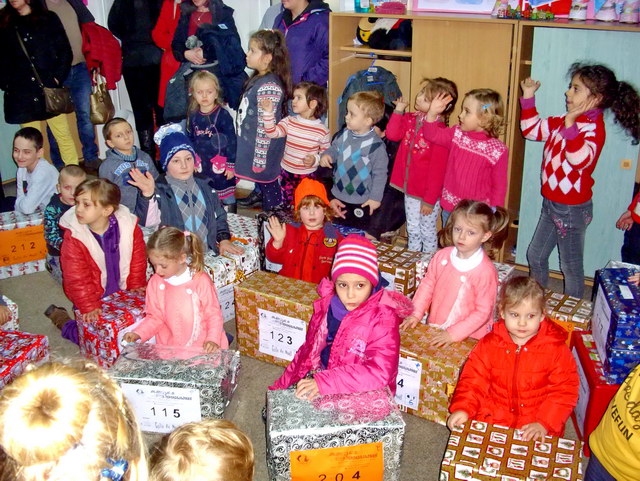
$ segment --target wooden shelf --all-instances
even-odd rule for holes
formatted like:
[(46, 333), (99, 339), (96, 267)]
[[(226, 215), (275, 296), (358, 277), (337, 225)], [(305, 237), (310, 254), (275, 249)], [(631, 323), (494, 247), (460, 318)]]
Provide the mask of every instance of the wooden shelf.
[(372, 56), (386, 56), (406, 58), (410, 58), (414, 55), (411, 50), (390, 50), (374, 49), (364, 46), (340, 46), (339, 49), (340, 51), (349, 52), (353, 52), (357, 54), (362, 54)]

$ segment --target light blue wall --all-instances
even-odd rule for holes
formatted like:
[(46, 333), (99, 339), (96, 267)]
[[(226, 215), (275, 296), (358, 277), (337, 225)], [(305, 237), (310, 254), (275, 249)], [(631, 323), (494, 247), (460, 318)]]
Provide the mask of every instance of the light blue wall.
[[(637, 54), (640, 50), (640, 36), (636, 33), (536, 27), (535, 31), (532, 70), (532, 77), (543, 83), (536, 96), (536, 105), (542, 117), (563, 114), (565, 105), (564, 94), (569, 82), (565, 75), (570, 65), (577, 61), (602, 63), (613, 69), (617, 77), (640, 87), (640, 63), (637, 59)], [(615, 222), (628, 205), (632, 196), (639, 147), (631, 145), (631, 141), (613, 121), (611, 114), (606, 114), (607, 139), (595, 171), (595, 184), (593, 192), (594, 218), (587, 231), (585, 250), (585, 275), (592, 276), (595, 270), (604, 266), (609, 259), (619, 260), (623, 237), (622, 232), (615, 229)], [(526, 142), (516, 262), (527, 265), (526, 251), (538, 221), (542, 200), (540, 192), (540, 176), (543, 142)], [(550, 268), (559, 270), (557, 250), (553, 251), (550, 261)], [(620, 168), (621, 159), (632, 159), (632, 168), (627, 171)]]
[(12, 158), (13, 138), (14, 133), (19, 129), (19, 125), (9, 125), (4, 122), (4, 109), (3, 94), (0, 90), (0, 170), (2, 177), (2, 181), (5, 182), (15, 178), (17, 168)]

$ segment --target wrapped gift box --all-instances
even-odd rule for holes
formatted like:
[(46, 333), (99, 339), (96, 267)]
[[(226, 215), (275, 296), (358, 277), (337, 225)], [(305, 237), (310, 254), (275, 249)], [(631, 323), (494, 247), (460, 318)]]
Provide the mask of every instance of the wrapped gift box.
[(361, 229), (359, 229), (352, 227), (339, 224), (334, 224), (334, 226), (339, 233), (344, 237), (345, 237), (351, 234), (354, 234), (358, 235), (365, 236), (365, 231)]
[(245, 216), (229, 213), (227, 216), (227, 221), (231, 234), (233, 240), (238, 240), (244, 244), (249, 244), (258, 247), (259, 245), (258, 226), (258, 222), (254, 217), (253, 219)]
[(451, 433), (441, 468), (440, 481), (471, 480), (531, 481), (535, 480), (582, 481), (581, 451), (582, 443), (578, 441), (548, 436), (542, 441), (524, 441), (520, 430), (489, 424), (484, 422), (469, 420), (462, 429), (456, 427)]
[(132, 405), (143, 431), (166, 433), (185, 423), (199, 421), (204, 418), (222, 418), (237, 386), (237, 380), (240, 364), (239, 352), (229, 350), (220, 350), (207, 355), (201, 348), (192, 348), (161, 346), (150, 344), (128, 345), (109, 372), (112, 377), (122, 386), (125, 395)]
[(76, 309), (75, 314), (78, 323), (79, 345), (81, 353), (86, 357), (95, 361), (104, 368), (109, 368), (116, 360), (120, 353), (120, 341), (123, 335), (130, 330), (144, 318), (145, 298), (143, 293), (136, 293), (129, 291), (118, 291), (102, 300), (102, 312), (98, 321), (90, 322), (83, 321), (80, 312)]
[(255, 245), (249, 244), (245, 244), (238, 240), (234, 240), (233, 244), (244, 249), (242, 254), (233, 254), (227, 253), (223, 256), (235, 261), (237, 268), (237, 278), (240, 280), (245, 277), (260, 269), (260, 260), (259, 249)]
[(213, 251), (208, 251), (204, 257), (205, 270), (210, 276), (218, 289), (236, 282), (238, 277), (238, 267), (235, 260), (224, 256), (215, 255)]
[(575, 331), (572, 335), (572, 352), (575, 359), (580, 380), (579, 398), (572, 417), (578, 435), (584, 442), (584, 454), (590, 457), (588, 438), (591, 432), (596, 428), (605, 412), (608, 405), (620, 386), (619, 384), (612, 384), (607, 381), (604, 372), (604, 367), (598, 354), (593, 337), (590, 332), (583, 332)]
[(6, 296), (1, 296), (10, 311), (10, 319), (4, 324), (0, 326), (1, 329), (5, 331), (19, 331), (19, 324), (18, 307), (16, 303), (15, 303)]
[(275, 216), (283, 223), (290, 223), (294, 222), (293, 212), (286, 210), (273, 212), (262, 212), (256, 215), (256, 220), (258, 224), (259, 245), (260, 265), (261, 270), (265, 270), (276, 273), (280, 271), (283, 265), (270, 262), (266, 257), (265, 248), (271, 238), (271, 235), (267, 228), (268, 222), (268, 217)]
[(389, 283), (387, 289), (398, 291), (407, 296), (412, 296), (417, 288), (416, 280), (417, 278), (417, 265), (423, 258), (423, 254), (419, 252), (415, 252), (396, 246), (376, 241), (374, 242), (378, 256), (378, 263), (381, 274)]
[[(303, 471), (308, 474), (313, 473), (320, 467), (314, 464), (333, 457), (344, 456), (345, 447), (353, 447), (350, 451), (353, 458), (360, 458), (360, 466), (353, 466), (343, 459), (335, 461), (344, 478), (335, 477), (333, 472), (325, 479), (383, 479), (387, 481), (400, 480), (400, 461), (404, 437), (405, 423), (394, 405), (389, 391), (386, 389), (357, 394), (319, 397), (312, 402), (296, 399), (293, 389), (267, 392), (267, 461), (271, 481), (288, 481), (292, 479), (303, 479), (295, 475)], [(377, 463), (378, 473), (383, 472), (383, 477), (368, 477), (365, 473), (367, 468), (374, 469), (372, 465)], [(360, 456), (367, 448), (373, 449), (368, 466), (363, 465), (368, 462)], [(301, 457), (307, 466), (301, 466)], [(316, 476), (308, 479), (323, 479)]]
[(419, 324), (415, 329), (401, 332), (400, 361), (396, 389), (396, 401), (402, 410), (437, 423), (446, 424), (446, 420), (449, 414), (448, 408), (463, 365), (477, 341), (471, 339), (441, 347), (435, 347), (430, 345), (433, 335), (440, 330), (427, 325)]
[(22, 373), (29, 364), (39, 364), (49, 361), (49, 344), (47, 336), (41, 335), (36, 335), (20, 332), (14, 332), (0, 331), (0, 389), (8, 384)]
[(574, 330), (581, 331), (586, 331), (590, 329), (593, 309), (593, 304), (589, 301), (546, 290), (545, 297), (546, 315), (568, 332), (567, 344), (570, 344), (571, 334)]
[(47, 269), (45, 259), (47, 251), (44, 235), (43, 215), (42, 211), (27, 215), (13, 211), (0, 213), (0, 279), (44, 271)]
[(236, 314), (236, 324), (238, 348), (242, 354), (267, 362), (285, 367), (292, 360), (295, 353), (305, 340), (307, 325), (313, 313), (313, 301), (318, 298), (315, 284), (284, 277), (271, 273), (259, 271), (235, 287)]

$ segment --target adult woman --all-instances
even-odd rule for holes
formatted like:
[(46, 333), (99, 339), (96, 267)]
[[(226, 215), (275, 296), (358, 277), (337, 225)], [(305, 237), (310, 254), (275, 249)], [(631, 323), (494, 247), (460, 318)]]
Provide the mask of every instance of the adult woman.
[(180, 8), (181, 0), (164, 0), (158, 20), (152, 32), (152, 37), (155, 44), (163, 50), (160, 68), (160, 83), (158, 97), (158, 105), (163, 108), (165, 104), (165, 96), (167, 83), (179, 68), (181, 64), (175, 58), (171, 49), (171, 45), (180, 16)]
[[(10, 0), (0, 13), (0, 87), (4, 92), (4, 110), (6, 123), (19, 124), (40, 129), (40, 121), (46, 120), (59, 145), (64, 164), (78, 164), (78, 156), (65, 115), (53, 115), (47, 112), (42, 84), (47, 87), (60, 87), (65, 81), (70, 71), (72, 59), (72, 51), (63, 26), (57, 15), (44, 9), (38, 0)], [(34, 66), (42, 83), (34, 74)], [(21, 42), (28, 53), (29, 57), (24, 52)]]

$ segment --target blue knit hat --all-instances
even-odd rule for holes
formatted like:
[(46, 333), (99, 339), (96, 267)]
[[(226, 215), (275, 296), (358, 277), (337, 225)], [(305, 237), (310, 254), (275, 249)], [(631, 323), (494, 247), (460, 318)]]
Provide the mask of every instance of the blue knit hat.
[(168, 124), (163, 126), (155, 133), (154, 138), (155, 143), (159, 146), (160, 152), (160, 164), (163, 170), (167, 171), (167, 166), (172, 157), (178, 152), (184, 150), (191, 152), (197, 165), (197, 155), (190, 141), (183, 132), (180, 124)]

